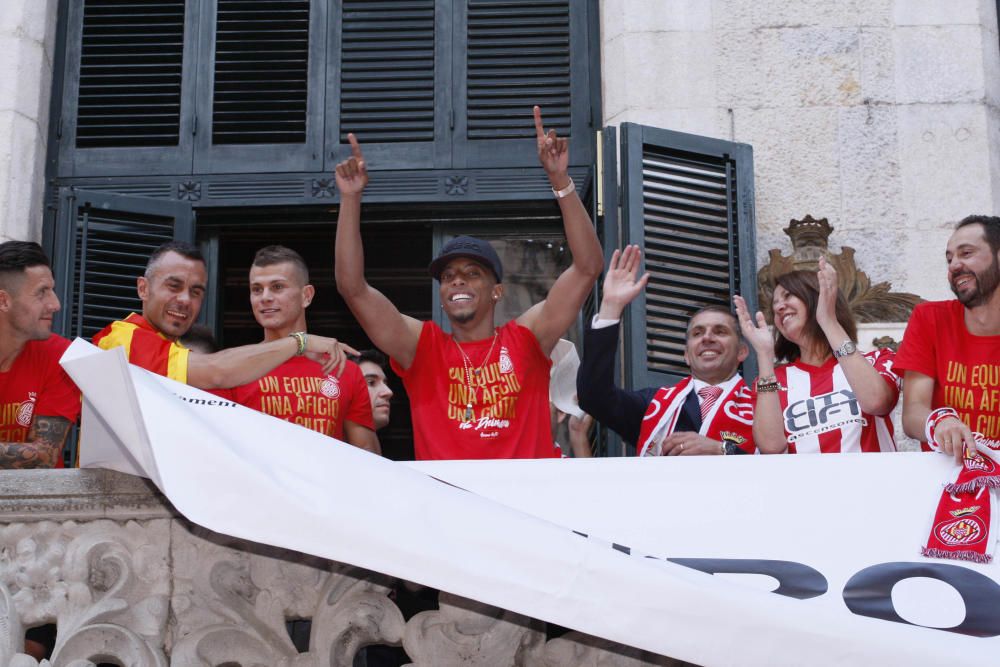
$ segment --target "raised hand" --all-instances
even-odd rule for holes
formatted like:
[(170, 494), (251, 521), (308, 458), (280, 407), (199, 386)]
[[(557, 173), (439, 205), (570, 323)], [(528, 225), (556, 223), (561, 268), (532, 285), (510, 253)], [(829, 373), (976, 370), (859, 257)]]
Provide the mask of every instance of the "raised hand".
[(568, 138), (558, 138), (555, 130), (551, 129), (546, 133), (543, 126), (540, 106), (533, 106), (537, 148), (540, 161), (548, 175), (553, 188), (560, 190), (569, 185), (568, 166), (569, 153), (568, 148)]
[(641, 251), (637, 245), (628, 245), (622, 250), (615, 250), (609, 263), (603, 286), (602, 299), (598, 317), (602, 319), (619, 319), (624, 308), (644, 290), (649, 278), (648, 272), (639, 278), (638, 273), (641, 262)]
[(364, 157), (357, 139), (353, 133), (349, 133), (348, 137), (351, 147), (351, 156), (338, 164), (335, 169), (335, 177), (337, 186), (342, 196), (361, 194), (368, 182), (368, 174)]
[(774, 351), (774, 341), (771, 333), (768, 328), (763, 312), (757, 311), (755, 319), (751, 317), (745, 301), (741, 296), (735, 295), (733, 299), (738, 319), (743, 336), (753, 348), (759, 359), (766, 356), (773, 357)]
[(819, 293), (816, 311), (816, 321), (825, 332), (827, 326), (837, 322), (836, 313), (836, 305), (838, 289), (837, 271), (826, 260), (822, 255), (819, 260), (819, 268), (817, 274), (817, 278), (819, 286)]

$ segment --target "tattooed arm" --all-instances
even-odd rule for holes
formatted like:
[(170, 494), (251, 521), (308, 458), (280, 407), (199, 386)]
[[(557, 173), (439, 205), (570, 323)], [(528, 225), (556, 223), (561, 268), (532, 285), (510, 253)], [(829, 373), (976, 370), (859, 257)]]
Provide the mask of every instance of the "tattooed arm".
[(53, 416), (36, 416), (28, 433), (26, 442), (20, 443), (0, 443), (0, 469), (55, 468), (61, 455), (72, 424), (67, 418)]

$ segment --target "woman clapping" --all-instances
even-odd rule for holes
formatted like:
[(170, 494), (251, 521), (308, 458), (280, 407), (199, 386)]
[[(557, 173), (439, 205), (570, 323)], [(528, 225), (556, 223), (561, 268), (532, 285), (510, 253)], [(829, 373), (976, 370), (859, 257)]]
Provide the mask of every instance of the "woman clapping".
[(761, 453), (826, 453), (896, 451), (890, 416), (899, 398), (899, 379), (892, 371), (893, 354), (888, 348), (861, 354), (856, 345), (857, 327), (844, 296), (838, 292), (836, 270), (821, 257), (818, 272), (793, 271), (777, 277), (772, 304), (775, 333), (773, 337), (761, 312), (751, 319), (744, 300), (737, 295), (734, 300), (743, 334), (757, 355), (759, 376), (755, 384), (754, 439)]

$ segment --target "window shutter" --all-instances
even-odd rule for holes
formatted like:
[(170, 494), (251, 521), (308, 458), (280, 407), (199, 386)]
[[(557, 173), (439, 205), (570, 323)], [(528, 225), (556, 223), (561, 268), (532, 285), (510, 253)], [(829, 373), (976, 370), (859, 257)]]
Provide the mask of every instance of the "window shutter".
[[(542, 109), (545, 127), (571, 139), (571, 158), (575, 164), (590, 164), (593, 157), (590, 148), (590, 121), (584, 101), (588, 99), (586, 14), (589, 4), (564, 0), (467, 0), (464, 49), (456, 49), (456, 79), (462, 83), (460, 106), (463, 110), (456, 134), (465, 141), (458, 154), (466, 166), (536, 166), (535, 130), (531, 110), (537, 103)], [(522, 139), (513, 151), (509, 145), (511, 139)]]
[(199, 72), (209, 75), (199, 79), (198, 114), (195, 160), (195, 172), (224, 172), (318, 170), (322, 164), (321, 147), (326, 10), (327, 3), (321, 0), (217, 0), (204, 4), (201, 26), (211, 26), (209, 39), (201, 38)]
[(639, 387), (672, 384), (689, 373), (684, 357), (686, 325), (692, 311), (709, 304), (731, 306), (732, 295), (740, 293), (756, 308), (752, 148), (747, 145), (626, 123), (622, 125), (622, 204), (626, 242), (642, 246), (644, 266), (651, 276), (644, 294), (633, 303), (628, 319), (626, 358), (630, 359), (629, 385)]
[(267, 4), (242, 0), (218, 0), (216, 28), (212, 128), (212, 144), (303, 143), (306, 137), (309, 25), (309, 0), (294, 0)]
[(335, 151), (328, 163), (328, 169), (347, 154), (347, 133), (353, 132), (362, 144), (371, 169), (394, 169), (418, 167), (446, 166), (448, 135), (447, 70), (442, 56), (450, 46), (449, 32), (450, 18), (448, 11), (436, 11), (436, 0), (397, 0), (391, 1), (343, 0), (336, 24), (339, 41), (334, 52), (338, 66), (328, 88), (340, 93), (332, 98), (328, 115), (328, 146), (342, 146), (339, 156)]
[(136, 278), (141, 275), (152, 251), (162, 243), (173, 240), (193, 241), (194, 223), (190, 203), (89, 192), (69, 187), (60, 190), (60, 220), (54, 253), (56, 278), (63, 309), (57, 315), (56, 328), (66, 336), (90, 338), (110, 322), (142, 309), (136, 291)]
[(185, 37), (191, 30), (189, 4), (183, 0), (88, 0), (69, 4), (67, 21), (68, 31), (64, 93), (65, 105), (62, 124), (60, 171), (67, 176), (84, 169), (89, 174), (123, 174), (132, 172), (137, 164), (152, 174), (190, 169), (191, 146), (186, 104), (189, 85), (184, 75), (186, 58)]

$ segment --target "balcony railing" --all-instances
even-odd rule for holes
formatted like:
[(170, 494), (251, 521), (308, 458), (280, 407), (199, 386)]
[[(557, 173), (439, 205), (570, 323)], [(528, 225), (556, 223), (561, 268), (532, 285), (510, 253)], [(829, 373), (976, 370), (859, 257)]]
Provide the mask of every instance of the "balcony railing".
[[(406, 620), (392, 598), (400, 582), (371, 571), (214, 533), (188, 522), (144, 479), (102, 470), (0, 471), (0, 666), (89, 667), (107, 665), (122, 667), (367, 667), (370, 645), (401, 646), (415, 667), (550, 667), (676, 665), (674, 660), (571, 631), (561, 634), (543, 622), (442, 592), (436, 609), (418, 613)], [(23, 653), (26, 629), (47, 625), (56, 627), (51, 658), (40, 663)], [(288, 628), (309, 628), (307, 640)]]

